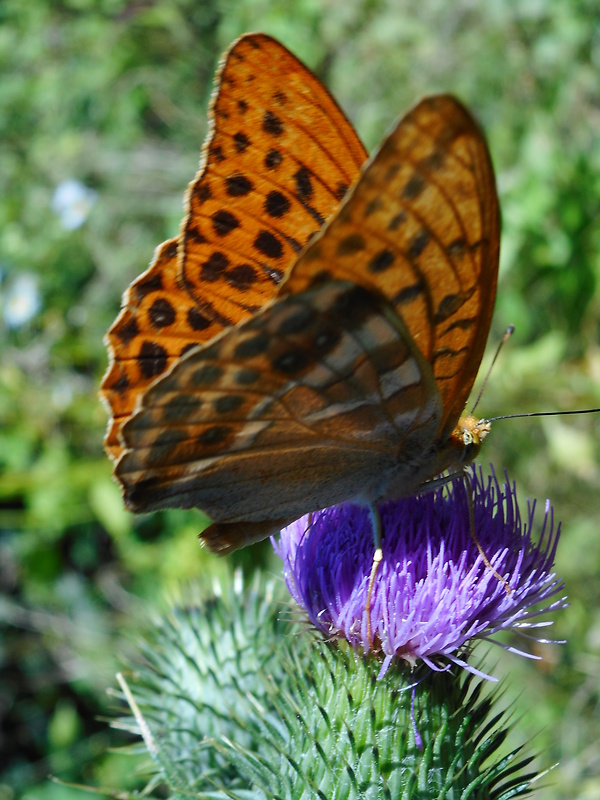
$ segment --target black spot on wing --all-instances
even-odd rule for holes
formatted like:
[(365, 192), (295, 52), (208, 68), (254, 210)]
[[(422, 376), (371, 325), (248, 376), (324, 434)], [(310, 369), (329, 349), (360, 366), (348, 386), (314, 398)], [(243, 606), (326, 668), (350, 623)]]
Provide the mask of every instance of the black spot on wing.
[(367, 266), (368, 271), (375, 274), (383, 273), (393, 265), (395, 260), (395, 256), (393, 252), (388, 249), (383, 249), (373, 256)]
[(170, 242), (163, 252), (164, 255), (169, 258), (174, 258), (177, 254), (178, 248), (178, 244), (176, 240)]
[(138, 301), (144, 298), (148, 294), (162, 289), (163, 287), (162, 274), (157, 273), (135, 284), (132, 291), (133, 291), (134, 296)]
[(222, 395), (214, 400), (213, 407), (216, 413), (223, 414), (231, 413), (239, 410), (244, 403), (244, 395), (239, 395), (229, 394), (227, 395)]
[(190, 225), (186, 230), (185, 234), (185, 238), (197, 244), (202, 244), (206, 242), (206, 238), (199, 229), (196, 225)]
[(242, 368), (236, 373), (235, 378), (235, 382), (240, 386), (249, 386), (255, 383), (260, 377), (260, 373), (256, 370), (252, 368)]
[(313, 189), (310, 170), (303, 166), (298, 169), (294, 176), (298, 195), (301, 200), (307, 200), (313, 193)]
[(230, 197), (240, 197), (247, 196), (254, 188), (252, 181), (244, 175), (240, 173), (236, 173), (229, 176), (225, 179), (226, 192)]
[(200, 266), (200, 277), (201, 281), (212, 282), (219, 281), (222, 277), (229, 264), (229, 260), (222, 252), (214, 251), (210, 255), (206, 261)]
[(195, 370), (190, 377), (190, 383), (193, 388), (198, 388), (211, 386), (223, 376), (223, 368), (216, 364), (204, 364)]
[(279, 218), (288, 213), (291, 204), (288, 198), (280, 192), (275, 190), (269, 192), (265, 199), (265, 210), (268, 215), (275, 218)]
[(420, 165), (426, 171), (434, 172), (440, 169), (445, 164), (445, 154), (441, 151), (435, 148), (430, 154), (421, 160)]
[(467, 249), (467, 243), (464, 237), (458, 237), (448, 244), (445, 249), (448, 255), (456, 257), (462, 257), (466, 253)]
[(423, 228), (418, 233), (413, 236), (408, 245), (407, 254), (408, 257), (413, 260), (417, 259), (425, 249), (431, 238), (431, 234), (427, 229)]
[(157, 298), (147, 312), (152, 326), (157, 329), (161, 329), (172, 325), (176, 318), (176, 314), (174, 309), (170, 302), (165, 298)]
[(295, 348), (286, 351), (278, 355), (272, 362), (273, 369), (288, 375), (296, 373), (305, 369), (312, 360), (309, 354), (303, 348)]
[(284, 125), (282, 121), (274, 112), (267, 110), (263, 117), (263, 130), (267, 133), (274, 136), (280, 136), (284, 130)]
[(471, 318), (462, 318), (454, 321), (443, 330), (442, 335), (445, 335), (451, 331), (456, 329), (461, 330), (470, 330), (476, 323), (477, 319), (469, 317)]
[(335, 196), (337, 200), (342, 200), (346, 194), (349, 188), (347, 183), (343, 182), (339, 182), (336, 187), (335, 192)]
[(352, 233), (340, 240), (337, 245), (336, 251), (339, 256), (353, 255), (365, 249), (365, 241), (362, 235), (358, 233)]
[(159, 433), (149, 449), (146, 456), (148, 465), (153, 466), (164, 462), (171, 455), (173, 451), (186, 437), (184, 432), (178, 429), (170, 428)]
[(407, 182), (402, 191), (402, 196), (404, 199), (411, 200), (416, 199), (423, 191), (426, 185), (423, 177), (415, 173)]
[(364, 217), (367, 218), (380, 209), (382, 204), (381, 198), (379, 196), (375, 196), (370, 200), (365, 209)]
[(211, 325), (211, 320), (195, 308), (189, 308), (187, 315), (187, 319), (188, 323), (193, 330), (200, 331), (204, 330)]
[(281, 152), (276, 149), (270, 149), (265, 157), (265, 165), (267, 169), (272, 170), (277, 169), (280, 165), (283, 158)]
[(140, 371), (145, 378), (151, 378), (163, 372), (167, 366), (167, 352), (162, 346), (154, 342), (143, 341), (137, 359)]
[(213, 228), (216, 234), (221, 237), (226, 236), (241, 225), (235, 214), (221, 208), (212, 215), (212, 220)]
[(402, 289), (392, 300), (393, 305), (400, 305), (411, 303), (423, 294), (425, 290), (425, 284), (423, 281), (419, 281)]
[(283, 254), (283, 246), (280, 240), (272, 233), (270, 231), (262, 230), (258, 234), (253, 244), (256, 249), (262, 254), (273, 259), (279, 259)]
[(442, 322), (457, 312), (468, 299), (473, 295), (474, 288), (467, 292), (446, 295), (440, 302), (436, 311), (434, 319), (436, 323)]
[(299, 334), (306, 330), (314, 320), (315, 314), (309, 307), (301, 306), (295, 311), (284, 318), (279, 327), (278, 331), (281, 336)]
[(358, 285), (353, 285), (338, 295), (335, 299), (331, 307), (331, 312), (332, 316), (340, 316), (345, 327), (358, 327), (367, 317), (381, 313), (380, 303), (377, 297), (374, 293), (363, 287)]
[(139, 327), (135, 317), (130, 317), (119, 329), (115, 331), (116, 336), (126, 345), (136, 338), (139, 332)]
[(234, 146), (237, 153), (242, 153), (248, 148), (250, 144), (250, 140), (246, 134), (242, 132), (237, 132), (233, 137)]
[(394, 215), (394, 216), (390, 221), (388, 225), (388, 231), (395, 231), (406, 221), (407, 217), (406, 212), (402, 211)]
[(212, 145), (209, 152), (211, 162), (220, 163), (226, 160), (226, 157), (223, 152), (221, 145)]
[(199, 205), (201, 205), (209, 199), (212, 195), (211, 191), (210, 186), (206, 180), (204, 180), (196, 185), (194, 188), (193, 193), (194, 198)]
[(256, 269), (249, 264), (241, 264), (233, 267), (225, 273), (225, 277), (228, 284), (234, 288), (243, 290), (247, 289), (255, 283), (258, 277)]
[(263, 332), (245, 339), (238, 344), (235, 350), (235, 357), (242, 359), (255, 357), (265, 352), (269, 345), (269, 337)]
[(162, 408), (162, 414), (165, 422), (170, 423), (184, 422), (193, 414), (199, 410), (203, 403), (202, 399), (195, 395), (183, 394), (179, 394), (171, 398)]
[(203, 446), (212, 446), (222, 444), (230, 437), (234, 430), (230, 426), (224, 425), (216, 425), (204, 430), (198, 437), (198, 442)]
[(129, 389), (130, 383), (129, 379), (127, 377), (125, 373), (121, 373), (118, 379), (107, 388), (117, 393), (121, 394), (125, 392)]

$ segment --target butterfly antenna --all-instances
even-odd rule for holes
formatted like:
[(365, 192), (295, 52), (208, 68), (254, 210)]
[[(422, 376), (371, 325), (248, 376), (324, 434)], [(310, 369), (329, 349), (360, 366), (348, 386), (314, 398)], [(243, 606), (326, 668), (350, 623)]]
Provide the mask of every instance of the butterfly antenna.
[(493, 566), (489, 560), (486, 553), (478, 539), (476, 531), (474, 506), (473, 489), (466, 470), (463, 470), (462, 475), (463, 484), (467, 498), (469, 517), (469, 523), (471, 536), (486, 568), (490, 570), (499, 583), (502, 584), (507, 594), (510, 596), (512, 591), (508, 582)]
[(471, 410), (471, 414), (473, 414), (480, 401), (489, 379), (493, 368), (501, 350), (504, 344), (514, 332), (515, 328), (512, 324), (507, 327), (506, 331), (498, 345), (492, 361), (484, 379), (474, 404)]
[(486, 422), (492, 422), (504, 419), (511, 419), (525, 417), (559, 416), (599, 413), (600, 411), (600, 406), (599, 408), (595, 408), (561, 411), (550, 411), (528, 412), (504, 415), (486, 419)]

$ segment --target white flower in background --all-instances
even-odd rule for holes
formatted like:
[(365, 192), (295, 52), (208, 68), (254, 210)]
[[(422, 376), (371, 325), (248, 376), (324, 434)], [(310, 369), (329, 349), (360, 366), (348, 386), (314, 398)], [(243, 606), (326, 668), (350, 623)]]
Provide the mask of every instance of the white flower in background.
[(3, 293), (2, 314), (8, 327), (17, 328), (25, 324), (37, 314), (41, 305), (37, 279), (32, 273), (25, 273), (14, 278), (8, 285)]
[(86, 220), (97, 198), (97, 192), (87, 187), (79, 181), (70, 179), (60, 183), (55, 190), (52, 200), (52, 208), (59, 217), (63, 228), (67, 230), (74, 230), (80, 227)]

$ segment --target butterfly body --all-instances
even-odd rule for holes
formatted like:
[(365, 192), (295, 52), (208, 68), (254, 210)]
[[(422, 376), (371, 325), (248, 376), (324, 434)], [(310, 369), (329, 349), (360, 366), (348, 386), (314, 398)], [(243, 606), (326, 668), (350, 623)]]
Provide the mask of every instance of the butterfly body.
[[(136, 390), (134, 408), (109, 428), (109, 442), (127, 507), (144, 512), (168, 506), (202, 508), (215, 522), (201, 535), (209, 547), (223, 553), (274, 532), (305, 513), (348, 500), (366, 504), (418, 492), (444, 470), (456, 471), (472, 458), (488, 428), (477, 419), (461, 416), (485, 346), (495, 295), (498, 259), (498, 207), (491, 164), (483, 136), (462, 104), (447, 95), (425, 99), (400, 120), (362, 170), (338, 207), (293, 257), (279, 282), (257, 310), (245, 306), (237, 321), (209, 338), (185, 343), (182, 352), (162, 361), (154, 356), (177, 339), (159, 324), (150, 347), (137, 344), (138, 369), (163, 368)], [(262, 92), (273, 107), (256, 113), (264, 140), (251, 173), (206, 163), (190, 194), (190, 214), (169, 268), (150, 270), (145, 283), (184, 286), (186, 276), (200, 275), (205, 282), (173, 305), (194, 321), (214, 307), (221, 291), (227, 298), (228, 263), (245, 255), (249, 263), (235, 266), (237, 278), (269, 271), (265, 258), (284, 250), (295, 200), (299, 220), (324, 217), (314, 204), (318, 194), (337, 182), (339, 158), (330, 153), (360, 150), (348, 129), (326, 137), (326, 155), (315, 155), (311, 169), (302, 170), (303, 150), (278, 151), (293, 183), (268, 172), (284, 130), (296, 146), (305, 138), (307, 151), (316, 146), (300, 110), (281, 111), (303, 81), (317, 97), (316, 79), (298, 66), (288, 92), (266, 82)], [(140, 326), (142, 299), (129, 293), (127, 307), (108, 336), (115, 358), (103, 385), (110, 407), (119, 408), (117, 387), (123, 375), (130, 381), (126, 358), (119, 359), (119, 336)], [(253, 59), (268, 53), (294, 59), (281, 45), (262, 35), (249, 35), (234, 45), (223, 68), (231, 93), (235, 63), (245, 66), (236, 80), (240, 92), (246, 92)], [(235, 202), (202, 217), (200, 194), (214, 200), (214, 191), (199, 190), (214, 173)], [(254, 185), (261, 187), (265, 228), (257, 235), (255, 200), (241, 201)], [(332, 118), (332, 99), (323, 94), (324, 116)], [(244, 154), (249, 155), (256, 131), (249, 131)], [(208, 223), (218, 244), (204, 242)]]

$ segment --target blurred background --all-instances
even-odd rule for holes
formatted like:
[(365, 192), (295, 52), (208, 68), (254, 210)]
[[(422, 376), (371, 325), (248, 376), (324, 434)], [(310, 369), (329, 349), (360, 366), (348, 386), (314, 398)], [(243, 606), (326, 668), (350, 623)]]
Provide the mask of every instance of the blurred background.
[[(71, 782), (122, 789), (140, 787), (135, 758), (108, 749), (130, 741), (107, 726), (115, 673), (136, 647), (136, 635), (179, 584), (193, 578), (207, 585), (240, 564), (248, 574), (256, 564), (279, 571), (267, 544), (221, 561), (201, 550), (196, 539), (202, 517), (196, 512), (172, 512), (135, 518), (125, 512), (101, 444), (107, 417), (96, 396), (107, 359), (101, 338), (117, 314), (126, 285), (145, 269), (157, 244), (178, 232), (184, 189), (197, 170), (214, 70), (221, 52), (242, 32), (259, 29), (279, 38), (326, 82), (371, 150), (397, 116), (423, 94), (450, 90), (468, 105), (486, 130), (497, 172), (503, 219), (499, 294), (485, 364), (509, 322), (518, 331), (503, 352), (478, 410), (485, 416), (540, 410), (566, 410), (600, 405), (600, 3), (595, 0), (522, 0), (518, 2), (418, 0), (154, 0), (2, 0), (0, 7), (0, 780), (0, 800), (88, 797), (84, 792), (47, 781), (48, 773)], [(517, 721), (511, 747), (530, 739), (543, 767), (559, 764), (543, 781), (544, 798), (600, 798), (600, 481), (598, 436), (600, 416), (497, 421), (479, 460), (509, 471), (523, 497), (551, 498), (563, 529), (556, 570), (565, 579), (571, 604), (549, 634), (568, 643), (538, 648), (545, 659), (536, 663), (496, 649), (487, 657), (505, 677), (505, 702), (514, 704)]]

